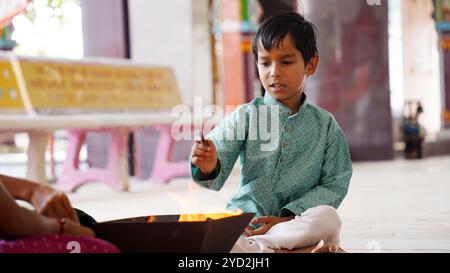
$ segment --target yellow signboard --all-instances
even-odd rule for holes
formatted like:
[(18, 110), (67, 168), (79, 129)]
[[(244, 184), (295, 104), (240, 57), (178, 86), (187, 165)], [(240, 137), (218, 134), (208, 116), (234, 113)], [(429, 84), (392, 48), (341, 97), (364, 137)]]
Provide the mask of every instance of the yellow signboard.
[(138, 66), (129, 62), (87, 61), (74, 61), (30, 58), (19, 57), (20, 72), (23, 77), (24, 88), (34, 112), (103, 112), (138, 111), (147, 111), (169, 109), (174, 106), (182, 103), (181, 98), (173, 71), (169, 68)]

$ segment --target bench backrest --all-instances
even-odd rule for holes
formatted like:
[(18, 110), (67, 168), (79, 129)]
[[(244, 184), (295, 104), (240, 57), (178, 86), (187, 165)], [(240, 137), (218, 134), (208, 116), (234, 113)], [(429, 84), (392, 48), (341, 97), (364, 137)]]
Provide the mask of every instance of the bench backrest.
[(40, 58), (20, 57), (2, 54), (0, 58), (0, 112), (58, 113), (123, 112), (147, 112), (170, 109), (174, 106), (183, 103), (172, 69), (167, 67), (154, 67), (135, 64), (129, 61), (101, 59), (67, 60)]

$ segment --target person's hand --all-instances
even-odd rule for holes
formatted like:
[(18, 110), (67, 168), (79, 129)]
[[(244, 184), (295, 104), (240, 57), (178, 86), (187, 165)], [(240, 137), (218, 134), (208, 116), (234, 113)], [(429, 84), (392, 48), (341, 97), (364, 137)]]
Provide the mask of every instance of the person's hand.
[(65, 218), (69, 219), (76, 223), (80, 223), (79, 222), (77, 215), (68, 198), (64, 192), (57, 191), (50, 187), (46, 186), (38, 186), (33, 192), (30, 202), (40, 214), (56, 219)]
[(275, 225), (279, 223), (286, 222), (291, 220), (294, 219), (294, 216), (284, 217), (266, 216), (262, 216), (264, 217), (255, 218), (249, 223), (252, 224), (264, 224), (260, 228), (254, 229), (253, 228), (249, 226), (244, 230), (244, 234), (247, 236), (261, 235), (266, 234), (267, 231)]
[(212, 173), (215, 169), (217, 165), (218, 161), (218, 157), (216, 149), (214, 144), (211, 140), (205, 139), (204, 142), (200, 141), (196, 141), (191, 150), (191, 160), (192, 164), (199, 168), (203, 174), (207, 175)]
[(68, 235), (82, 236), (95, 237), (95, 233), (91, 228), (85, 227), (71, 220), (67, 220), (67, 221), (65, 224), (64, 230), (63, 234)]

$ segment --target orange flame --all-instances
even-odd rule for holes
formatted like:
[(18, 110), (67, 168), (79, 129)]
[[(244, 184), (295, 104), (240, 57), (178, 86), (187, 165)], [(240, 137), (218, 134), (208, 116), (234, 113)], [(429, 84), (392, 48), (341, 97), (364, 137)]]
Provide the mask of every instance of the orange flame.
[[(209, 220), (207, 219), (214, 220), (221, 219), (229, 217), (237, 216), (242, 214), (242, 211), (238, 210), (235, 212), (216, 213), (200, 214), (183, 214), (179, 216), (178, 222), (203, 222)], [(147, 221), (147, 223), (151, 223), (156, 221), (157, 220), (157, 216), (148, 216)]]
[(241, 215), (243, 211), (237, 211), (235, 212), (214, 213), (202, 214), (184, 214), (180, 215), (178, 222), (198, 222), (205, 221), (209, 219), (215, 220), (234, 216)]
[[(188, 191), (186, 195), (182, 195), (176, 194), (172, 192), (168, 192), (169, 197), (170, 197), (177, 203), (181, 206), (182, 212), (179, 218), (178, 222), (200, 222), (207, 221), (207, 219), (215, 220), (230, 217), (239, 215), (243, 213), (241, 210), (220, 212), (214, 212), (216, 210), (219, 211), (221, 210), (212, 208), (214, 209), (209, 208), (208, 210), (214, 213), (204, 213), (204, 210), (199, 206), (201, 205), (198, 201), (198, 197), (195, 193), (197, 188), (201, 188), (193, 182), (188, 182)], [(149, 218), (149, 220), (154, 221), (156, 218)], [(201, 213), (195, 213), (199, 211)]]

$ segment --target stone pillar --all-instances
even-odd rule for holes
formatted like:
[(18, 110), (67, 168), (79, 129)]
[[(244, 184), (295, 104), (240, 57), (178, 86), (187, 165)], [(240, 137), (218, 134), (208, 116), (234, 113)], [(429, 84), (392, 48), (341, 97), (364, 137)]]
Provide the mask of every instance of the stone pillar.
[(391, 159), (393, 155), (392, 121), (390, 103), (388, 59), (388, 6), (386, 0), (381, 0), (381, 6), (369, 6), (365, 0), (303, 0), (307, 18), (317, 26), (319, 33), (319, 52), (321, 59), (318, 74), (308, 80), (306, 87), (306, 93), (315, 104), (333, 113), (346, 135), (350, 148), (353, 160), (378, 160)]

